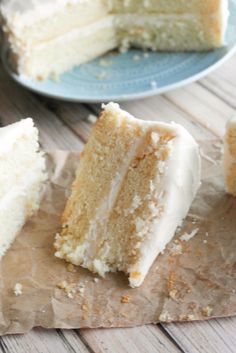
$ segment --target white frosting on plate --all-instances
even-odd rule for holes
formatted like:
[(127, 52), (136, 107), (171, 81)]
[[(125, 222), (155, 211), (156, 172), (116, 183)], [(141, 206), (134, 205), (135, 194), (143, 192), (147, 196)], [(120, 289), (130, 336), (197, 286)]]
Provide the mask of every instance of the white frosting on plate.
[(0, 5), (0, 9), (7, 22), (14, 22), (14, 26), (18, 27), (22, 27), (34, 24), (36, 22), (49, 17), (67, 5), (87, 2), (89, 0), (2, 0)]

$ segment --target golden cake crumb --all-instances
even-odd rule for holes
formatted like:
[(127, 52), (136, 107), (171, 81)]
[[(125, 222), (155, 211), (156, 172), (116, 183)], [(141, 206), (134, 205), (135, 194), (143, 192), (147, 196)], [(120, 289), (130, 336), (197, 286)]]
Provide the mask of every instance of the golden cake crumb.
[(72, 273), (76, 273), (77, 271), (76, 272), (76, 267), (72, 264), (68, 264), (67, 267), (67, 271)]
[(130, 298), (129, 295), (123, 295), (121, 299), (121, 303), (129, 303), (130, 302)]
[(202, 308), (201, 311), (203, 316), (208, 317), (212, 314), (213, 309), (209, 306)]

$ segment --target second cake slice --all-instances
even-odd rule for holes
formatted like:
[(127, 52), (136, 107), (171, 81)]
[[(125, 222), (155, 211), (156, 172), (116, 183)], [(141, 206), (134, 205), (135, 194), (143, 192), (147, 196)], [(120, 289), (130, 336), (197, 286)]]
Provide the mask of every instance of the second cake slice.
[(71, 195), (66, 206), (63, 216), (61, 233), (56, 236), (55, 246), (57, 250), (56, 256), (64, 259), (76, 265), (80, 265), (103, 276), (110, 271), (122, 271), (128, 274), (130, 285), (134, 287), (139, 286), (143, 281), (149, 269), (156, 257), (173, 237), (176, 229), (188, 212), (190, 206), (200, 184), (200, 161), (198, 145), (187, 131), (181, 125), (139, 120), (119, 108), (117, 104), (109, 103), (104, 109), (85, 148), (72, 189)]

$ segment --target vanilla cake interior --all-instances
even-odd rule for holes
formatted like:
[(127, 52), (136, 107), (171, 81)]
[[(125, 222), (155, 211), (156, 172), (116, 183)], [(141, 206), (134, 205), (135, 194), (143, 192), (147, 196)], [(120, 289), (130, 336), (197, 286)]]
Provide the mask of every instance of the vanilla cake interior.
[(46, 179), (45, 166), (45, 161), (41, 152), (39, 152), (38, 137), (38, 130), (34, 127), (32, 119), (29, 118), (0, 129), (0, 220), (0, 257), (2, 257), (11, 244), (22, 227), (28, 218), (38, 209), (41, 195), (42, 183)]
[(104, 109), (92, 132), (83, 154), (72, 189), (71, 195), (67, 203), (62, 220), (62, 232), (56, 235), (55, 245), (57, 257), (62, 258), (75, 265), (80, 265), (102, 276), (108, 271), (122, 271), (129, 275), (129, 282), (132, 287), (139, 286), (143, 281), (149, 269), (156, 257), (173, 237), (176, 229), (186, 215), (198, 188), (200, 184), (200, 162), (198, 145), (187, 131), (181, 125), (138, 120), (119, 108), (119, 104), (109, 103)]
[(27, 77), (42, 79), (52, 76), (56, 76), (73, 67), (91, 60), (113, 49), (127, 50), (130, 46), (157, 51), (204, 51), (223, 46), (228, 14), (228, 0), (118, 0), (9, 0), (2, 0), (0, 8), (6, 41), (10, 49), (10, 58), (19, 73)]
[(228, 122), (226, 126), (226, 132), (224, 140), (224, 152), (223, 156), (224, 174), (225, 183), (226, 191), (230, 194), (236, 196), (236, 117), (232, 117)]

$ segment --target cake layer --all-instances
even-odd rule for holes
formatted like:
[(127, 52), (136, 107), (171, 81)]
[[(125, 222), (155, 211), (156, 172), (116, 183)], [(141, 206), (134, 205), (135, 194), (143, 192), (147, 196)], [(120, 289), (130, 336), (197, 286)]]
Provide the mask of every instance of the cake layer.
[(34, 78), (40, 79), (44, 79), (50, 75), (54, 77), (75, 66), (89, 61), (103, 54), (117, 46), (117, 42), (112, 16), (108, 16), (89, 26), (79, 29), (75, 29), (55, 39), (39, 45), (24, 49), (18, 57), (15, 52), (13, 54), (13, 61), (16, 60), (21, 74)]
[(42, 183), (46, 180), (45, 165), (45, 161), (41, 152), (39, 152), (38, 135), (38, 130), (34, 127), (32, 119), (29, 118), (0, 129), (0, 220), (0, 258), (11, 244), (29, 216), (38, 209), (41, 195)]
[(209, 18), (200, 14), (195, 14), (189, 13), (187, 14), (175, 14), (145, 15), (123, 15), (116, 17), (116, 30), (118, 42), (122, 47), (127, 48), (130, 46), (149, 49), (156, 51), (192, 51), (197, 50), (202, 51), (211, 49), (222, 45), (224, 38), (224, 33), (221, 29), (219, 18), (215, 16)]
[(236, 117), (232, 117), (234, 118), (230, 119), (226, 126), (226, 132), (224, 142), (224, 150), (223, 159), (224, 171), (225, 187), (227, 192), (235, 196), (236, 196)]
[[(11, 2), (7, 1), (2, 5), (4, 18), (6, 19), (6, 28), (10, 33), (10, 40), (24, 46), (32, 44), (36, 44), (56, 38), (76, 28), (79, 28), (88, 25), (105, 16), (108, 12), (108, 7), (105, 1), (101, 0), (85, 1), (63, 1), (64, 6), (60, 1), (56, 0), (54, 4), (51, 1), (36, 3), (37, 5), (34, 10), (29, 6), (24, 5), (20, 2), (22, 8), (18, 10), (13, 11), (13, 8), (9, 10)], [(58, 2), (58, 7), (55, 6)]]
[(120, 270), (128, 274), (130, 285), (135, 288), (141, 284), (154, 260), (172, 238), (177, 227), (186, 215), (200, 183), (200, 159), (197, 145), (191, 136), (180, 125), (141, 121), (136, 119), (120, 109), (118, 105), (110, 103), (106, 107), (95, 127), (83, 154), (82, 160), (62, 220), (62, 233), (56, 237), (56, 256), (64, 259), (76, 265), (80, 265), (103, 276), (106, 272)]

